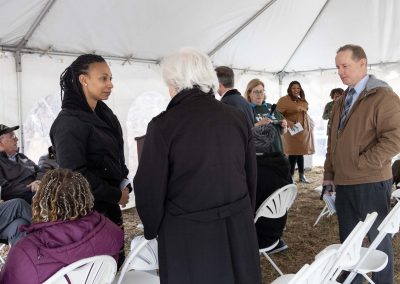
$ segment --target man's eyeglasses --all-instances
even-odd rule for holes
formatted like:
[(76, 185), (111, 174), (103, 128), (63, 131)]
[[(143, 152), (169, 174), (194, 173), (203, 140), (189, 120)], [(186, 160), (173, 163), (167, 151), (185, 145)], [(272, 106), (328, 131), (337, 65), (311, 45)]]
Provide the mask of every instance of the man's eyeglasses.
[(253, 90), (252, 93), (256, 95), (264, 95), (265, 93), (265, 91), (263, 90)]
[(12, 133), (9, 133), (8, 138), (13, 139), (11, 140), (17, 139), (17, 137), (15, 133), (14, 132), (10, 132)]

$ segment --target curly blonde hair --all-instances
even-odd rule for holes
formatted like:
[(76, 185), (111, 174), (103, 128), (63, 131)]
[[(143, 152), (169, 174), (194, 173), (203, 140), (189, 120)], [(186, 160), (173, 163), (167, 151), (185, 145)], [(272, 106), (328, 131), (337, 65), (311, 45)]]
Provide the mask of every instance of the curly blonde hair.
[(91, 212), (94, 204), (94, 199), (88, 182), (80, 173), (65, 169), (60, 169), (62, 168), (49, 171), (44, 175), (38, 190), (32, 200), (32, 223), (70, 220), (74, 220), (84, 216)]

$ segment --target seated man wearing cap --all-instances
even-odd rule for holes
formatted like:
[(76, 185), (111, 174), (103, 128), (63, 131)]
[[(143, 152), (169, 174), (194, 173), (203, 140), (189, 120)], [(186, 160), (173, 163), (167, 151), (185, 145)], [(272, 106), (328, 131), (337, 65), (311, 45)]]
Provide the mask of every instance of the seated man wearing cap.
[(19, 126), (10, 127), (0, 124), (0, 176), (1, 198), (4, 201), (16, 198), (22, 198), (30, 204), (32, 198), (40, 183), (40, 179), (44, 173), (37, 165), (23, 154), (18, 152), (18, 144), (17, 146), (18, 139), (13, 130), (18, 130)]

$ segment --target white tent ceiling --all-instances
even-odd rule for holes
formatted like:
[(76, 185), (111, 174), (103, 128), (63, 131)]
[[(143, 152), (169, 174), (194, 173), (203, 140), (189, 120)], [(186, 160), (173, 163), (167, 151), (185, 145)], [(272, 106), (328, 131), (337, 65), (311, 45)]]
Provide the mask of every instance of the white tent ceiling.
[(394, 0), (229, 0), (210, 1), (172, 0), (167, 1), (91, 0), (74, 1), (70, 0), (0, 0), (0, 49), (7, 51), (66, 53), (74, 54), (93, 52), (115, 59), (130, 58), (147, 62), (157, 62), (164, 56), (184, 46), (191, 46), (210, 54), (216, 65), (225, 64), (239, 69), (252, 70), (275, 73), (280, 71), (293, 72), (334, 68), (334, 54), (338, 47), (347, 43), (357, 43), (364, 47), (368, 55), (370, 64), (377, 64), (400, 61), (400, 31), (400, 1)]

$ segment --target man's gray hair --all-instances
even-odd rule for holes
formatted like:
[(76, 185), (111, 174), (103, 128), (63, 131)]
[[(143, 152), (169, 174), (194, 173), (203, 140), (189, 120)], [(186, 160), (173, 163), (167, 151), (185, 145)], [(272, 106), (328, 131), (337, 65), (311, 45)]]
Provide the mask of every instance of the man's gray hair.
[(161, 64), (162, 76), (167, 85), (171, 86), (175, 89), (177, 93), (184, 89), (190, 89), (196, 86), (200, 88), (204, 92), (208, 93), (211, 89), (215, 92), (218, 88), (218, 80), (210, 59), (207, 55), (192, 48), (184, 48), (179, 51), (163, 59)]

